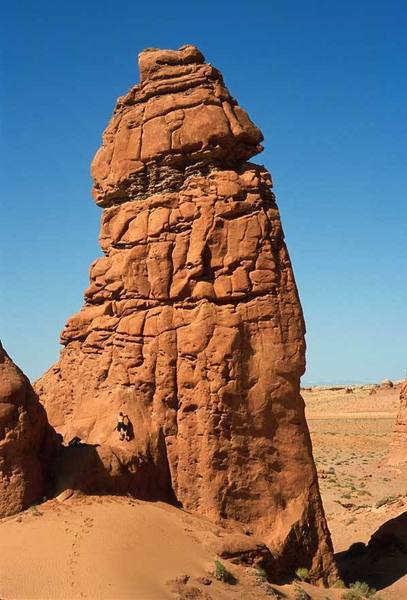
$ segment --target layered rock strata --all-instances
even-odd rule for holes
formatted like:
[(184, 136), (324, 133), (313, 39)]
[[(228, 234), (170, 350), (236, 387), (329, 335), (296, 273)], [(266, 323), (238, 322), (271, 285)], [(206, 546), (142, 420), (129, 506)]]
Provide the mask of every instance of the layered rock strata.
[[(105, 255), (93, 263), (83, 309), (69, 320), (60, 338), (65, 347), (60, 360), (36, 386), (53, 425), (68, 438), (75, 435), (104, 448), (103, 469), (107, 473), (114, 458), (116, 483), (127, 476), (132, 493), (156, 497), (171, 496), (185, 508), (246, 529), (264, 538), (273, 554), (275, 574), (281, 577), (299, 567), (309, 567), (314, 578), (325, 578), (334, 573), (330, 538), (323, 512), (299, 382), (305, 367), (304, 321), (268, 171), (246, 161), (261, 150), (262, 134), (230, 95), (218, 70), (206, 63), (196, 47), (186, 46), (177, 51), (146, 50), (139, 56), (141, 82), (119, 100), (92, 165), (95, 201), (104, 208), (99, 242)], [(128, 414), (134, 429), (134, 439), (120, 442), (114, 428), (118, 411)], [(140, 490), (143, 467), (149, 479), (148, 491)]]
[(401, 386), (400, 399), (400, 404), (398, 413), (395, 424), (394, 435), (389, 454), (388, 463), (394, 465), (398, 465), (403, 463), (407, 463), (407, 381)]
[(0, 517), (17, 513), (43, 497), (46, 487), (46, 479), (50, 476), (49, 469), (52, 457), (56, 447), (54, 434), (47, 422), (46, 414), (27, 378), (15, 365), (0, 344)]

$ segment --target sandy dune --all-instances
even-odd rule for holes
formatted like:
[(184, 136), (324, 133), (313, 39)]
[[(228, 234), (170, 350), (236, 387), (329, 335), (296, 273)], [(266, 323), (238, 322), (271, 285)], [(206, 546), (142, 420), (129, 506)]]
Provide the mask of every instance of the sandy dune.
[[(162, 503), (149, 503), (121, 497), (95, 497), (74, 496), (63, 502), (51, 500), (18, 515), (0, 520), (0, 592), (2, 600), (75, 600), (79, 599), (98, 600), (163, 600), (167, 599), (238, 600), (257, 600), (270, 599), (272, 589), (279, 590), (287, 598), (292, 598), (293, 586), (271, 587), (258, 578), (254, 569), (227, 563), (227, 568), (238, 578), (238, 583), (232, 586), (215, 580), (212, 576), (216, 554), (214, 547), (227, 532), (203, 519)], [(304, 588), (313, 589), (313, 598), (325, 598), (324, 590), (304, 584)], [(206, 576), (211, 584), (206, 585), (198, 580)], [(186, 574), (189, 580), (183, 583)]]
[(46, 503), (19, 516), (3, 521), (0, 526), (0, 547), (1, 595), (6, 598), (70, 599), (75, 598), (139, 598), (145, 600), (159, 600), (170, 596), (166, 581), (186, 573), (193, 577), (205, 574), (212, 566), (213, 560), (205, 542), (207, 538), (214, 536), (211, 525), (199, 532), (199, 540), (188, 527), (189, 515), (164, 504), (146, 503), (128, 499), (92, 497), (71, 499), (61, 504), (56, 501)]

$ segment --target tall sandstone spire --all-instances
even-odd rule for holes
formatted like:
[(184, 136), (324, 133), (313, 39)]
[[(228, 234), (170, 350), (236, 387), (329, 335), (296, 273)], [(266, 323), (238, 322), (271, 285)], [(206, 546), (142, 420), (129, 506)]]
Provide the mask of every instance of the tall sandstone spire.
[[(95, 202), (103, 208), (100, 243), (105, 256), (92, 263), (84, 307), (69, 320), (60, 337), (65, 348), (58, 363), (36, 385), (52, 424), (67, 437), (75, 435), (106, 450), (99, 454), (106, 470), (114, 470), (114, 482), (125, 481), (130, 492), (144, 496), (175, 498), (184, 508), (261, 534), (284, 572), (289, 573), (298, 567), (309, 567), (314, 578), (326, 579), (335, 573), (330, 539), (321, 502), (299, 381), (305, 367), (304, 321), (269, 173), (262, 167), (246, 162), (261, 150), (262, 134), (227, 91), (221, 75), (194, 46), (185, 46), (176, 51), (150, 49), (139, 54), (140, 84), (119, 100), (92, 165)], [(120, 442), (114, 429), (117, 412), (128, 414), (135, 430), (134, 440)]]

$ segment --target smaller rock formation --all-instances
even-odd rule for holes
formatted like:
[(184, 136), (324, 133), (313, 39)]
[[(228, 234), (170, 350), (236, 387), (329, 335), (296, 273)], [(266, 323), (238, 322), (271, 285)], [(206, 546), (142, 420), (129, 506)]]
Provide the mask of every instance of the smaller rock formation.
[(16, 366), (4, 350), (0, 342), (0, 517), (17, 513), (42, 497), (45, 491), (45, 477), (46, 471), (51, 461), (53, 451), (56, 447), (55, 433), (48, 424), (46, 414), (27, 378)]
[(404, 463), (407, 463), (407, 381), (401, 386), (399, 411), (396, 420), (394, 432), (394, 437), (390, 449), (388, 463), (392, 465), (396, 465)]
[(389, 379), (385, 379), (380, 383), (380, 387), (386, 389), (390, 389), (394, 387), (394, 386), (393, 382)]
[(254, 536), (250, 536), (240, 533), (233, 533), (219, 539), (214, 546), (215, 553), (221, 558), (229, 559), (236, 564), (244, 564), (252, 566), (257, 565), (263, 567), (274, 560), (266, 545), (259, 539)]

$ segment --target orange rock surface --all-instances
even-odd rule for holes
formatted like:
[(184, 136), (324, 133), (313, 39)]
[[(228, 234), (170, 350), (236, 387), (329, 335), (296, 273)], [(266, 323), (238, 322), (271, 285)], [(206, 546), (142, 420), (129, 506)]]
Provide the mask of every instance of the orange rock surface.
[[(245, 162), (261, 150), (262, 134), (230, 95), (220, 75), (193, 45), (176, 51), (148, 50), (140, 54), (141, 83), (119, 100), (92, 165), (95, 201), (104, 208), (99, 242), (105, 255), (92, 263), (84, 307), (69, 320), (60, 337), (64, 347), (60, 360), (37, 384), (37, 390), (45, 404), (51, 424), (67, 438), (78, 436), (94, 447), (94, 460), (104, 467), (103, 489), (121, 486), (142, 497), (173, 497), (185, 508), (262, 536), (273, 554), (276, 578), (301, 567), (310, 568), (313, 577), (326, 579), (334, 573), (331, 542), (321, 502), (299, 382), (305, 367), (304, 321), (269, 173), (262, 167)], [(128, 415), (134, 430), (133, 439), (120, 441), (115, 426), (119, 410)], [(98, 486), (94, 465), (88, 483)], [(112, 487), (107, 484), (106, 473), (112, 475)]]
[(45, 474), (53, 444), (53, 434), (48, 424), (45, 412), (25, 375), (17, 368), (4, 350), (0, 342), (0, 518), (15, 513), (26, 508), (34, 502), (39, 500), (45, 494)]
[(407, 462), (407, 380), (401, 388), (400, 397), (400, 405), (398, 414), (396, 420), (394, 432), (394, 437), (390, 449), (388, 463), (395, 465)]
[(149, 49), (139, 55), (140, 83), (125, 96), (119, 98), (111, 121), (103, 136), (103, 144), (97, 153), (92, 165), (92, 173), (94, 180), (94, 198), (99, 205), (106, 206), (159, 193), (178, 192), (189, 170), (201, 173), (203, 165), (218, 163), (223, 167), (227, 164), (234, 165), (251, 157), (261, 150), (262, 134), (230, 95), (223, 82), (221, 74), (212, 66), (204, 63), (204, 58), (195, 46), (185, 46), (178, 51)]

